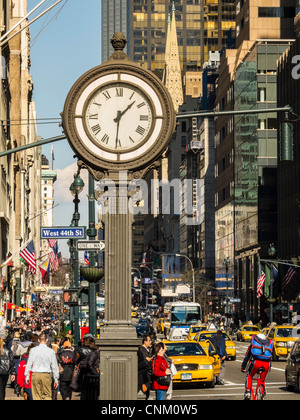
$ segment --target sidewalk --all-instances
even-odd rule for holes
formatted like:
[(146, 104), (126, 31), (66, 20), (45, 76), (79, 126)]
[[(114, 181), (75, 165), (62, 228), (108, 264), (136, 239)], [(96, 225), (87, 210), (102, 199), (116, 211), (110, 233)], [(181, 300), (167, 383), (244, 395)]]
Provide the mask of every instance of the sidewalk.
[[(13, 400), (20, 401), (24, 401), (23, 397), (17, 397), (14, 393), (14, 389), (10, 388), (6, 388), (6, 400)], [(78, 392), (74, 392), (72, 395), (72, 400), (80, 400), (80, 396), (78, 396)], [(62, 401), (61, 395), (59, 393), (57, 399), (58, 400)]]

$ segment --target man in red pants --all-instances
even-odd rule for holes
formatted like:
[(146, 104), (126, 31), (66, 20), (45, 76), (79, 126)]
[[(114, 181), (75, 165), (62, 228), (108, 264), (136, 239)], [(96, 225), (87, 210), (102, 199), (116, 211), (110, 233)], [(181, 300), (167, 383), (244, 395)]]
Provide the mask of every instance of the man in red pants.
[(250, 363), (247, 374), (245, 387), (246, 387), (245, 393), (244, 400), (251, 400), (251, 393), (253, 378), (257, 373), (261, 372), (260, 376), (262, 383), (263, 391), (263, 398), (265, 397), (266, 393), (265, 381), (268, 374), (271, 369), (271, 365), (273, 346), (273, 341), (266, 338), (264, 334), (260, 334), (252, 337), (251, 343), (248, 349), (244, 360), (242, 364), (241, 371), (246, 373), (246, 368), (249, 361)]

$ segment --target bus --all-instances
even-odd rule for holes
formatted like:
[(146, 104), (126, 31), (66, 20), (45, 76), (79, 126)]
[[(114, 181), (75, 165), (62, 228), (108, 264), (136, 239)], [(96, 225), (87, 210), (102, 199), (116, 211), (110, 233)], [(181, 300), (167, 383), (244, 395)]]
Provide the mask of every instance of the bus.
[(168, 315), (169, 323), (169, 327), (165, 328), (165, 337), (167, 338), (170, 336), (171, 330), (175, 328), (180, 329), (181, 333), (188, 335), (188, 332), (191, 325), (196, 325), (202, 321), (202, 312), (200, 303), (190, 302), (169, 302), (164, 305), (164, 310)]

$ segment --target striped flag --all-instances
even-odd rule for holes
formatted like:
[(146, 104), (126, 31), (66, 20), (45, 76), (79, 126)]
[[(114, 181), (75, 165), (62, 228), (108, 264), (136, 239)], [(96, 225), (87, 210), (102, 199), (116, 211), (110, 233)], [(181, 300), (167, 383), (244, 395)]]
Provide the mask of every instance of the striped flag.
[(48, 243), (50, 248), (52, 248), (56, 245), (57, 241), (56, 239), (48, 239)]
[(85, 251), (84, 257), (84, 261), (88, 266), (89, 264), (89, 252), (87, 251)]
[(50, 258), (50, 268), (52, 272), (56, 272), (58, 269), (59, 264), (58, 257), (58, 245), (57, 240), (56, 242), (52, 248), (52, 252)]
[(282, 294), (292, 280), (296, 275), (296, 271), (291, 267), (290, 266), (287, 272), (284, 277), (282, 285)]
[(263, 294), (263, 289), (265, 282), (265, 274), (263, 271), (257, 282), (257, 298), (260, 298)]
[(34, 244), (33, 240), (19, 253), (22, 262), (23, 262), (27, 265), (29, 270), (33, 275), (34, 276), (36, 272), (36, 261)]

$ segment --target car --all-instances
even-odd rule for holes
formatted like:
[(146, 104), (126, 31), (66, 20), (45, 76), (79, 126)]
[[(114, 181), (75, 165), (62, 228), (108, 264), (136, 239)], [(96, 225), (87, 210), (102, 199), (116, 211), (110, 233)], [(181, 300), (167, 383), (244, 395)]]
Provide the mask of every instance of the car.
[(167, 347), (167, 356), (171, 358), (174, 362), (177, 372), (173, 377), (173, 383), (191, 383), (206, 384), (209, 388), (214, 388), (216, 384), (216, 377), (220, 374), (221, 364), (220, 358), (215, 351), (210, 352), (210, 355), (207, 354), (200, 344), (194, 341), (175, 341), (163, 340)]
[(289, 354), (287, 359), (287, 363), (285, 372), (286, 382), (286, 386), (289, 391), (296, 390), (300, 393), (300, 340), (297, 340), (291, 350)]
[[(217, 335), (217, 331), (216, 330), (214, 331), (206, 331), (200, 332), (195, 336), (194, 340), (200, 343), (200, 344), (205, 350), (208, 349), (210, 341), (211, 338)], [(227, 354), (229, 360), (236, 360), (236, 347), (230, 336), (224, 331), (222, 331), (223, 337), (225, 338), (225, 342)]]
[(169, 334), (169, 338), (168, 336), (169, 341), (180, 340), (186, 340), (188, 335), (187, 331), (185, 329), (177, 328), (172, 328)]
[(138, 324), (135, 325), (137, 336), (139, 338), (144, 336), (145, 335), (149, 335), (152, 341), (156, 339), (156, 335), (153, 326), (151, 325), (151, 321), (147, 318), (140, 318)]
[(260, 329), (258, 327), (249, 325), (244, 325), (237, 333), (237, 341), (243, 341), (241, 342), (247, 341), (251, 341), (253, 335), (257, 335), (261, 333)]
[(196, 334), (200, 332), (205, 331), (207, 330), (207, 326), (204, 324), (202, 325), (192, 325), (189, 330), (188, 336), (188, 340), (193, 340), (195, 338)]
[(279, 326), (277, 325), (271, 327), (267, 337), (268, 338), (273, 340), (274, 344), (273, 356), (272, 357), (275, 362), (281, 357), (287, 358), (294, 344), (298, 339), (299, 337), (293, 336), (294, 327), (291, 325), (283, 325)]

